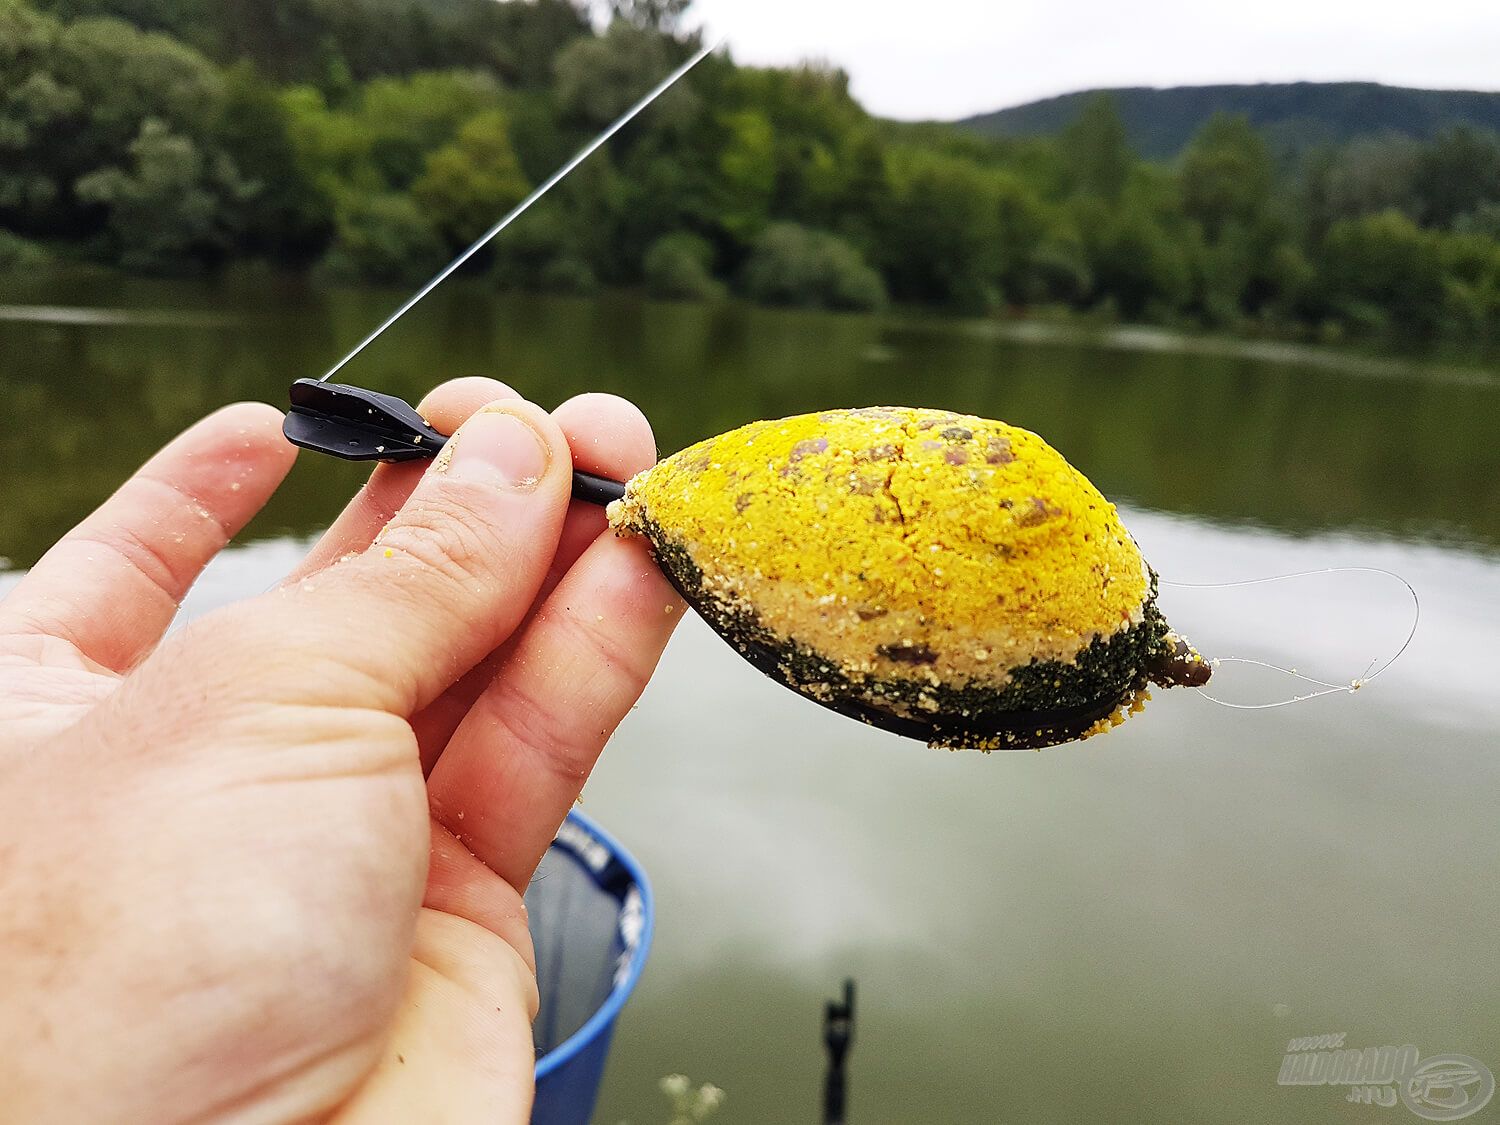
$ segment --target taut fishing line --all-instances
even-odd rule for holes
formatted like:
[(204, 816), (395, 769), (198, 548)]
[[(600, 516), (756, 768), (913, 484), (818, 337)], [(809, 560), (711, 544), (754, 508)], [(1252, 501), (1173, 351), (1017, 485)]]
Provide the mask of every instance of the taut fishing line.
[(325, 383), (518, 218), (638, 115), (723, 44), (726, 38), (721, 36), (701, 48), (630, 107), (618, 118), (447, 265), (323, 375), (316, 381)]
[(1278, 583), (1324, 575), (1366, 573), (1388, 578), (1400, 584), (1412, 600), (1412, 617), (1410, 627), (1396, 651), (1382, 663), (1378, 656), (1371, 660), (1360, 675), (1339, 683), (1322, 679), (1270, 662), (1247, 657), (1226, 656), (1214, 658), (1209, 663), (1216, 669), (1225, 663), (1263, 668), (1319, 688), (1277, 701), (1258, 703), (1240, 703), (1220, 698), (1202, 686), (1194, 689), (1207, 700), (1223, 707), (1242, 710), (1262, 710), (1279, 708), (1331, 695), (1357, 692), (1383, 674), (1405, 654), (1414, 639), (1421, 618), (1421, 602), (1415, 588), (1399, 574), (1380, 568), (1360, 566), (1341, 566), (1306, 570), (1238, 581), (1203, 583), (1160, 580), (1162, 587), (1203, 590), (1240, 588)]

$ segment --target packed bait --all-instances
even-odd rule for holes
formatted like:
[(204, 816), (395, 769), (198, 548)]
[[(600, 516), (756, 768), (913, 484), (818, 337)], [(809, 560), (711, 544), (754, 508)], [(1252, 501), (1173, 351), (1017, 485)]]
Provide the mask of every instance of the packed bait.
[(1211, 669), (1167, 624), (1156, 606), (1157, 579), (1108, 500), (1041, 437), (1004, 423), (934, 410), (879, 407), (827, 412), (753, 423), (683, 450), (632, 479), (608, 514), (617, 531), (647, 538), (663, 571), (705, 620), (759, 669), (793, 689), (848, 716), (940, 746), (989, 750), (1045, 747), (1109, 730), (1149, 699), (1149, 685), (1202, 685)]

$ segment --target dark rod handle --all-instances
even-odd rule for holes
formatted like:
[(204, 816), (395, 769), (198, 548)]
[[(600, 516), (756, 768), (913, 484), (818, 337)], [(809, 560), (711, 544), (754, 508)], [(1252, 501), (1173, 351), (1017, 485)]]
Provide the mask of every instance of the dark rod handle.
[(575, 470), (572, 476), (572, 499), (602, 506), (623, 498), (625, 494), (625, 485), (621, 482), (581, 471)]

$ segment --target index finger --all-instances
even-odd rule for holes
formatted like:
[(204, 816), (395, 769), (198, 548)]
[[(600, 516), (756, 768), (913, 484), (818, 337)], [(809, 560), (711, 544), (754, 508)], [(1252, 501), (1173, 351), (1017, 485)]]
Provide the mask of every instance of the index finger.
[(500, 644), (526, 615), (553, 556), (569, 497), (571, 466), (566, 440), (548, 414), (530, 403), (504, 401), (491, 404), (459, 428), (377, 543), (352, 559), (305, 580), (204, 617), (168, 641), (131, 682), (193, 682), (197, 698), (219, 715), (248, 703), (315, 707), (329, 715), (382, 711), (405, 720)]
[(289, 472), (296, 453), (280, 436), (281, 413), (262, 403), (241, 403), (223, 408), (194, 425), (156, 454), (103, 504), (48, 551), (0, 605), (0, 633), (39, 634), (63, 639), (89, 660), (111, 671), (124, 672), (156, 646), (201, 570), (260, 509)]

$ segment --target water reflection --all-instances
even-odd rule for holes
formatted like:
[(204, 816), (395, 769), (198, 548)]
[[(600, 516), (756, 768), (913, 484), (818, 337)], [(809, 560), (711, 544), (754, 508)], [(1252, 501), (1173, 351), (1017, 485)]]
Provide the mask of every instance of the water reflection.
[[(1002, 418), (1043, 433), (1112, 496), (1164, 511), (1303, 532), (1345, 528), (1495, 547), (1500, 544), (1500, 482), (1489, 421), (1500, 413), (1500, 380), (1428, 377), (1378, 365), (1380, 379), (1308, 361), (1271, 362), (1246, 356), (1100, 347), (1067, 336), (1038, 344), (975, 324), (771, 312), (735, 306), (662, 305), (616, 296), (591, 301), (501, 294), (456, 284), (441, 291), (361, 358), (348, 377), (414, 399), (439, 380), (460, 374), (495, 373), (545, 404), (591, 388), (615, 391), (639, 401), (653, 420), (663, 449), (672, 449), (754, 418), (879, 401), (936, 405)], [(269, 278), (210, 287), (137, 282), (66, 292), (73, 306), (179, 311), (189, 322), (86, 324), (0, 320), (0, 407), (11, 427), (0, 441), (0, 464), (11, 501), (0, 512), (0, 555), (26, 566), (62, 530), (178, 429), (217, 405), (246, 396), (281, 403), (290, 379), (320, 371), (387, 312), (399, 293), (309, 290)], [(359, 476), (357, 468), (305, 464), (249, 536), (304, 533), (327, 522)], [(43, 285), (0, 284), (0, 303), (59, 305), (65, 295)]]
[[(1487, 383), (1383, 377), (1225, 356), (1031, 344), (949, 325), (714, 308), (508, 298), (457, 287), (370, 355), (358, 379), (411, 397), (447, 375), (498, 372), (545, 403), (600, 386), (641, 400), (668, 448), (754, 417), (861, 401), (924, 401), (1006, 418), (1043, 432), (1126, 506), (1127, 521), (1164, 577), (1201, 582), (1357, 563), (1399, 571), (1423, 593), (1423, 627), (1407, 656), (1370, 689), (1272, 712), (1228, 712), (1186, 692), (1165, 693), (1112, 736), (1044, 754), (970, 755), (934, 752), (843, 720), (759, 677), (696, 621), (686, 622), (646, 697), (614, 741), (586, 793), (586, 808), (637, 851), (656, 882), (662, 923), (650, 971), (622, 1022), (599, 1121), (661, 1119), (655, 1079), (678, 1069), (728, 1089), (724, 1123), (815, 1120), (821, 1003), (846, 973), (860, 978), (863, 1013), (851, 1069), (853, 1119), (863, 1122), (1349, 1121), (1340, 1091), (1274, 1084), (1286, 1039), (1325, 1032), (1473, 1055), (1500, 1071), (1500, 901), (1489, 873), (1500, 867), (1493, 643), (1500, 634), (1500, 492), (1489, 435), (1500, 392)], [(248, 295), (127, 287), (114, 304), (233, 311), (233, 323), (183, 328), (0, 323), (0, 403), (16, 424), (0, 440), (0, 553), (24, 564), (179, 426), (236, 397), (279, 398), (289, 378), (318, 371), (394, 304), (395, 294), (310, 294), (271, 287)], [(1205, 647), (1349, 677), (1407, 620), (1399, 593), (1337, 582), (1294, 592), (1164, 593), (1171, 617)], [(190, 614), (270, 586), (352, 489), (358, 469), (309, 458), (243, 546), (218, 561), (191, 596)]]
[[(1491, 938), (1500, 908), (1484, 874), (1500, 860), (1500, 835), (1491, 798), (1500, 775), (1493, 748), (1500, 710), (1487, 683), (1500, 611), (1500, 566), (1461, 551), (1223, 530), (1131, 511), (1126, 515), (1159, 564), (1189, 574), (1293, 570), (1368, 559), (1408, 574), (1424, 593), (1424, 627), (1404, 660), (1366, 691), (1270, 712), (1227, 712), (1185, 692), (1166, 693), (1110, 737), (1048, 753), (984, 757), (930, 752), (838, 720), (749, 675), (706, 629), (689, 627), (589, 787), (586, 806), (632, 842), (656, 877), (664, 916), (657, 963), (625, 1025), (609, 1093), (621, 1116), (648, 1120), (641, 1075), (683, 1068), (726, 1086), (740, 1121), (809, 1120), (818, 1071), (817, 1002), (848, 971), (861, 979), (867, 1014), (853, 1078), (860, 1121), (1127, 1121), (1324, 1122), (1341, 1118), (1338, 1092), (1278, 1089), (1273, 1079), (1285, 1039), (1325, 1025), (1368, 1042), (1409, 1041), (1500, 1059), (1500, 979)], [(1293, 665), (1341, 655), (1332, 632), (1369, 608), (1334, 597), (1317, 628), (1267, 619), (1261, 603), (1233, 598), (1212, 616), (1176, 609), (1185, 628)]]

